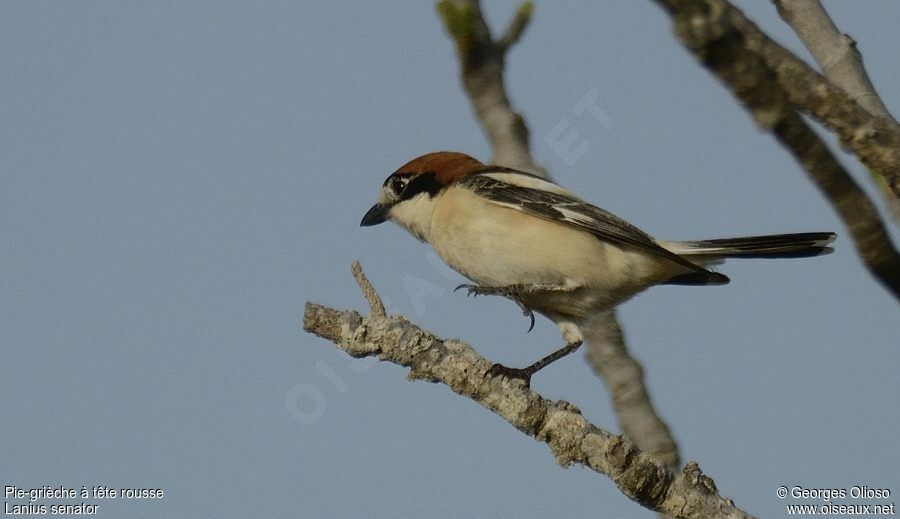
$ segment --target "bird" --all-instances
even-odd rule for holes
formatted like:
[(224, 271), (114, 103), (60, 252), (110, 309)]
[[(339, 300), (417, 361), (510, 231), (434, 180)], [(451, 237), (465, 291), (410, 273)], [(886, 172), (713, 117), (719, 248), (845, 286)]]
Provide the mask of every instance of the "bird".
[(728, 258), (800, 258), (828, 254), (834, 250), (827, 245), (837, 237), (832, 231), (766, 235), (692, 241), (657, 240), (630, 223), (586, 201), (550, 180), (512, 168), (486, 164), (462, 152), (442, 151), (421, 155), (400, 167), (384, 180), (375, 203), (364, 215), (359, 225), (366, 227), (392, 221), (421, 241), (428, 243), (447, 265), (473, 283), (456, 286), (470, 295), (498, 295), (516, 302), (534, 326), (535, 311), (557, 324), (565, 345), (524, 368), (511, 368), (498, 363), (490, 367), (489, 373), (519, 379), (529, 385), (533, 374), (578, 349), (584, 341), (584, 331), (594, 317), (607, 311), (654, 285), (725, 285), (730, 278), (709, 268)]

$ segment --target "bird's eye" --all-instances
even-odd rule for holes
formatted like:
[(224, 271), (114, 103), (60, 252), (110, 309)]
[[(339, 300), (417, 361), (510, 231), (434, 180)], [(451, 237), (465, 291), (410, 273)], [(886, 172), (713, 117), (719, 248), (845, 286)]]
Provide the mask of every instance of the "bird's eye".
[(396, 194), (400, 194), (406, 186), (408, 182), (408, 179), (404, 177), (395, 177), (391, 182), (391, 187), (392, 191)]

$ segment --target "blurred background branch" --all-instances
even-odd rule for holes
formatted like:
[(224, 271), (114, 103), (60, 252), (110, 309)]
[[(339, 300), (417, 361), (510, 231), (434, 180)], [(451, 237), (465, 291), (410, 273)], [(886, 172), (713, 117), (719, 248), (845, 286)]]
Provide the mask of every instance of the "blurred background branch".
[[(841, 33), (819, 0), (772, 0), (780, 16), (794, 31), (815, 59), (827, 79), (846, 92), (851, 99), (871, 114), (884, 119), (891, 124), (897, 123), (876, 91), (864, 66), (862, 57), (855, 40), (848, 35)], [(888, 177), (870, 169), (870, 174), (882, 192), (889, 210), (896, 220), (900, 220), (900, 185), (895, 184), (900, 181), (900, 176)], [(890, 186), (891, 181), (896, 183)]]
[[(504, 84), (505, 54), (524, 31), (533, 10), (531, 2), (525, 2), (518, 9), (509, 27), (498, 42), (493, 39), (477, 0), (443, 0), (436, 5), (446, 30), (456, 45), (461, 81), (474, 109), (475, 114), (491, 144), (494, 154), (491, 162), (499, 165), (518, 168), (549, 178), (549, 173), (534, 161), (529, 146), (529, 132), (523, 117), (512, 109)], [(621, 428), (641, 449), (673, 469), (679, 466), (678, 447), (668, 427), (654, 408), (643, 378), (643, 370), (638, 361), (630, 355), (614, 310), (597, 317), (585, 331), (588, 362), (607, 387)]]
[(810, 52), (828, 79), (848, 94), (852, 100), (870, 113), (896, 124), (896, 120), (892, 116), (875, 90), (864, 67), (862, 56), (853, 38), (840, 32), (819, 0), (772, 0), (782, 18), (794, 31)]

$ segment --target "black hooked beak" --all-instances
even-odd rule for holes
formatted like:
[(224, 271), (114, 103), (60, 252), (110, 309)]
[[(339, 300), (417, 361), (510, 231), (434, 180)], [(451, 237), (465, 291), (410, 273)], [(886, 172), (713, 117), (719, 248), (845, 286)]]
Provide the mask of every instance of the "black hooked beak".
[(389, 207), (381, 204), (375, 204), (363, 217), (360, 223), (360, 226), (371, 226), (383, 223), (388, 219), (388, 215)]

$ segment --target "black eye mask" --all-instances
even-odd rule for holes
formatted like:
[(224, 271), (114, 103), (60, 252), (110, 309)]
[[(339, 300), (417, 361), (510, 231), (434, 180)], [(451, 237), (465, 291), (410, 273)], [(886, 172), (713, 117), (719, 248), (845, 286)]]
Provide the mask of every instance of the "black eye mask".
[(443, 186), (437, 182), (435, 172), (427, 172), (410, 177), (402, 178), (407, 181), (405, 186), (399, 194), (400, 200), (407, 200), (421, 193), (427, 193), (429, 197), (433, 197), (440, 191)]

